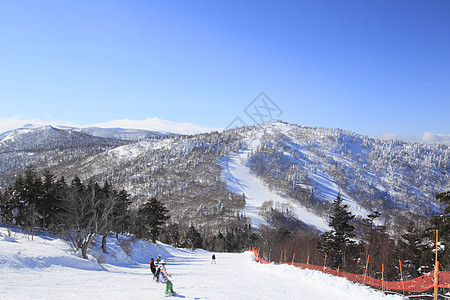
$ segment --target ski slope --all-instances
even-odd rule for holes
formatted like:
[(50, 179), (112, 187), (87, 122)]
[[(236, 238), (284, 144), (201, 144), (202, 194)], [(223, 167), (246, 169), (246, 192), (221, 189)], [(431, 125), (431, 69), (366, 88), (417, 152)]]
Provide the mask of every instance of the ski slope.
[[(256, 227), (268, 224), (259, 213), (260, 209), (263, 203), (271, 200), (275, 203), (283, 204), (284, 203), (289, 205), (298, 219), (307, 224), (313, 226), (322, 231), (330, 230), (328, 225), (328, 221), (309, 210), (304, 207), (297, 201), (270, 189), (249, 167), (249, 157), (253, 153), (261, 146), (261, 139), (272, 135), (288, 133), (290, 125), (278, 122), (274, 122), (265, 124), (264, 132), (253, 133), (249, 133), (245, 140), (247, 147), (236, 154), (231, 155), (222, 159), (220, 163), (223, 171), (222, 178), (227, 184), (229, 190), (239, 194), (245, 194), (246, 198), (246, 205), (243, 213), (252, 220), (252, 224)], [(333, 202), (339, 193), (352, 213), (363, 218), (367, 217), (369, 212), (363, 208), (334, 182), (331, 176), (310, 160), (316, 155), (308, 150), (307, 146), (303, 145), (301, 141), (296, 140), (286, 134), (286, 138), (291, 139), (289, 146), (295, 148), (304, 158), (299, 160), (292, 157), (291, 153), (284, 153), (284, 155), (289, 157), (304, 168), (310, 181), (310, 185), (314, 187), (316, 197), (321, 200)]]
[[(72, 252), (67, 243), (53, 236), (35, 236), (34, 239), (21, 233), (14, 233), (9, 237), (6, 227), (0, 227), (0, 299), (162, 299), (168, 299), (164, 294), (164, 284), (153, 282), (148, 266), (149, 259), (159, 254), (168, 261), (167, 268), (177, 294), (174, 298), (191, 299), (259, 299), (300, 299), (304, 300), (329, 299), (370, 299), (402, 299), (396, 296), (388, 296), (364, 286), (351, 283), (344, 279), (330, 276), (317, 271), (299, 269), (291, 266), (281, 265), (264, 265), (254, 262), (250, 252), (240, 254), (216, 253), (217, 264), (211, 264), (211, 253), (201, 250), (193, 251), (174, 248), (160, 243), (156, 245), (124, 236), (119, 237), (119, 242), (112, 235), (109, 239), (107, 254), (103, 255), (98, 248), (100, 241), (96, 240), (96, 244), (90, 253), (89, 260), (82, 259), (79, 254)], [(119, 243), (126, 244), (123, 248), (119, 247)]]
[(295, 215), (298, 219), (323, 231), (330, 230), (326, 221), (305, 208), (298, 203), (273, 191), (252, 171), (248, 165), (248, 158), (252, 151), (256, 150), (260, 144), (259, 139), (261, 135), (247, 140), (249, 147), (236, 154), (226, 157), (221, 160), (222, 174), (222, 178), (227, 184), (229, 190), (239, 194), (245, 194), (246, 198), (246, 205), (244, 209), (245, 215), (251, 219), (253, 226), (258, 227), (261, 225), (268, 225), (264, 218), (259, 214), (262, 204), (266, 201), (272, 201), (280, 204), (284, 203), (292, 207)]
[(329, 230), (329, 227), (324, 219), (320, 218), (297, 203), (270, 190), (267, 185), (251, 171), (247, 165), (248, 161), (247, 157), (253, 147), (223, 159), (221, 164), (223, 169), (222, 177), (227, 183), (227, 188), (232, 191), (239, 194), (245, 194), (246, 198), (246, 205), (244, 211), (245, 215), (251, 219), (254, 226), (267, 225), (267, 223), (259, 213), (261, 207), (263, 202), (272, 200), (275, 203), (288, 203), (294, 210), (295, 215), (302, 221), (307, 224), (312, 225), (319, 229), (324, 231)]
[[(251, 219), (254, 226), (267, 225), (267, 223), (259, 213), (261, 207), (264, 202), (272, 200), (275, 203), (285, 203), (292, 207), (294, 213), (298, 219), (309, 225), (312, 225), (323, 231), (329, 230), (329, 226), (325, 220), (311, 212), (299, 204), (286, 197), (284, 197), (269, 189), (257, 175), (253, 173), (248, 165), (248, 158), (251, 152), (256, 150), (260, 145), (260, 140), (262, 133), (256, 136), (247, 137), (248, 148), (241, 151), (237, 154), (231, 155), (222, 159), (221, 166), (223, 170), (222, 174), (222, 178), (227, 184), (228, 189), (236, 193), (245, 194), (246, 198), (246, 205), (244, 211), (245, 215)], [(277, 125), (269, 125), (266, 131), (273, 131)], [(282, 123), (277, 126), (284, 126)]]

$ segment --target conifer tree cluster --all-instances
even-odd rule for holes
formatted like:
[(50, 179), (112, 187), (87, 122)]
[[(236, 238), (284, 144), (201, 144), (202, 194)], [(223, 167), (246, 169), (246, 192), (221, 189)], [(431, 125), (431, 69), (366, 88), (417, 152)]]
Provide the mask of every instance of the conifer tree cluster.
[(102, 248), (105, 253), (108, 233), (131, 233), (143, 238), (149, 238), (155, 242), (169, 216), (167, 215), (168, 211), (163, 204), (154, 198), (149, 201), (136, 211), (130, 210), (130, 203), (129, 194), (124, 190), (117, 190), (107, 181), (102, 185), (92, 181), (84, 182), (76, 175), (68, 184), (63, 176), (58, 181), (50, 171), (44, 171), (40, 177), (30, 164), (23, 176), (19, 176), (16, 181), (1, 194), (0, 203), (0, 221), (14, 225), (33, 235), (35, 230), (49, 230), (67, 239), (75, 250), (80, 250), (83, 257), (87, 259), (87, 251), (95, 236), (103, 235)]

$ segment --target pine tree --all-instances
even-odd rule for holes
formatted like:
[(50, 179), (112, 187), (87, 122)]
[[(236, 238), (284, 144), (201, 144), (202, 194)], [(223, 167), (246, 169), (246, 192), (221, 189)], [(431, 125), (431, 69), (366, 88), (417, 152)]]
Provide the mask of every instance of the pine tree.
[(442, 270), (448, 270), (450, 266), (450, 190), (436, 195), (436, 199), (447, 205), (442, 214), (439, 214), (431, 218), (430, 223), (430, 227), (426, 229), (422, 237), (422, 247), (421, 252), (419, 273), (423, 274), (433, 270), (435, 263), (435, 243), (436, 229), (438, 230), (439, 236), (439, 243), (440, 245), (438, 253), (438, 258), (441, 271)]
[(129, 230), (130, 222), (130, 214), (128, 209), (131, 204), (130, 196), (126, 190), (121, 190), (115, 194), (115, 202), (112, 214), (112, 228), (118, 233), (124, 233)]
[(417, 229), (413, 222), (411, 222), (406, 229), (408, 231), (404, 234), (403, 234), (398, 242), (398, 246), (397, 248), (400, 255), (401, 260), (403, 264), (403, 269), (407, 278), (409, 277), (414, 278), (419, 276), (420, 274), (418, 270), (420, 266), (420, 262), (422, 254), (422, 240), (421, 233)]
[(0, 192), (0, 222), (10, 223), (10, 218), (11, 214), (9, 206), (10, 198), (7, 192), (7, 191), (3, 192)]
[(346, 267), (346, 252), (348, 247), (355, 243), (350, 239), (354, 237), (353, 230), (354, 232), (354, 226), (349, 223), (356, 217), (348, 211), (348, 205), (344, 204), (340, 194), (338, 194), (337, 197), (333, 203), (333, 212), (330, 217), (329, 226), (333, 229), (321, 235), (321, 240), (318, 245), (318, 250), (327, 253), (331, 268)]
[(192, 250), (195, 250), (197, 248), (201, 248), (203, 243), (203, 240), (200, 234), (195, 228), (193, 225), (191, 225), (188, 230), (186, 234), (186, 240), (189, 246)]
[(162, 229), (162, 225), (171, 217), (167, 215), (168, 211), (164, 205), (159, 201), (155, 198), (152, 199), (141, 207), (138, 212), (138, 217), (139, 227), (138, 232), (144, 237), (149, 235), (153, 243), (156, 243), (156, 240)]
[(12, 193), (10, 188), (8, 188), (1, 194), (0, 203), (0, 221), (6, 223), (10, 224), (14, 224), (14, 217), (13, 213), (14, 205), (13, 200)]
[(42, 181), (37, 175), (33, 165), (28, 165), (23, 178), (21, 175), (15, 182), (10, 189), (12, 199), (11, 200), (13, 219), (13, 224), (23, 227), (27, 231), (31, 231), (32, 235), (35, 227), (37, 227), (38, 223), (42, 218), (40, 211), (40, 207), (42, 199)]
[(442, 214), (435, 216), (431, 219), (431, 224), (433, 229), (439, 229), (439, 239), (441, 246), (442, 250), (439, 251), (438, 256), (439, 261), (442, 268), (448, 270), (450, 267), (450, 191), (446, 191), (436, 195), (436, 199), (437, 199), (445, 205), (447, 205)]
[(173, 246), (178, 247), (180, 246), (180, 234), (179, 225), (174, 223), (169, 225), (164, 229), (164, 234), (163, 236), (164, 240), (161, 240), (165, 243), (169, 244)]
[(42, 199), (39, 204), (39, 212), (42, 216), (43, 227), (46, 228), (54, 224), (56, 220), (56, 215), (58, 211), (58, 207), (60, 206), (60, 200), (58, 196), (58, 185), (54, 181), (54, 175), (49, 171), (47, 170), (42, 173), (43, 178), (42, 187)]

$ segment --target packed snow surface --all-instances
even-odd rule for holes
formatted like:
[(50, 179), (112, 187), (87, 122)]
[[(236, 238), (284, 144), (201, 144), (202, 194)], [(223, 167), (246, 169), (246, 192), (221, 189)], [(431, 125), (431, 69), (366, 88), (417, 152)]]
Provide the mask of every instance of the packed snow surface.
[(396, 296), (388, 296), (364, 286), (351, 283), (345, 279), (330, 276), (317, 271), (303, 270), (288, 265), (263, 265), (254, 261), (250, 252), (240, 254), (216, 253), (217, 264), (211, 264), (212, 253), (201, 250), (194, 251), (178, 249), (160, 243), (154, 244), (121, 235), (117, 241), (114, 236), (109, 236), (107, 254), (102, 254), (98, 247), (99, 239), (91, 251), (88, 260), (82, 259), (79, 254), (73, 252), (68, 244), (54, 236), (42, 235), (32, 237), (19, 233), (8, 233), (7, 228), (0, 226), (0, 299), (166, 299), (163, 284), (154, 282), (149, 270), (148, 261), (159, 254), (167, 261), (167, 269), (177, 294), (174, 298), (193, 299), (303, 299), (350, 299), (402, 299)]

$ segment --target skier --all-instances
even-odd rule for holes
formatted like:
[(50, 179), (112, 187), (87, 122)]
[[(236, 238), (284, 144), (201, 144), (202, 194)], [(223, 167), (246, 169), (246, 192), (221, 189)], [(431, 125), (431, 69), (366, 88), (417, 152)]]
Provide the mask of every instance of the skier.
[(160, 275), (161, 267), (158, 267), (156, 264), (155, 266), (156, 270), (154, 275), (153, 280), (157, 281), (155, 282), (160, 282), (160, 278), (159, 280)]
[(165, 293), (167, 295), (173, 295), (177, 294), (173, 291), (173, 286), (172, 282), (167, 278), (172, 276), (168, 274), (166, 268), (165, 269), (166, 262), (164, 259), (161, 261), (160, 274), (160, 282), (164, 284), (165, 282), (166, 286)]
[(156, 267), (155, 262), (154, 264), (154, 260), (152, 257), (149, 263), (150, 265), (150, 269), (154, 277), (155, 277)]
[(216, 264), (216, 258), (214, 253), (212, 256), (212, 259), (211, 264), (214, 264), (212, 263)]

